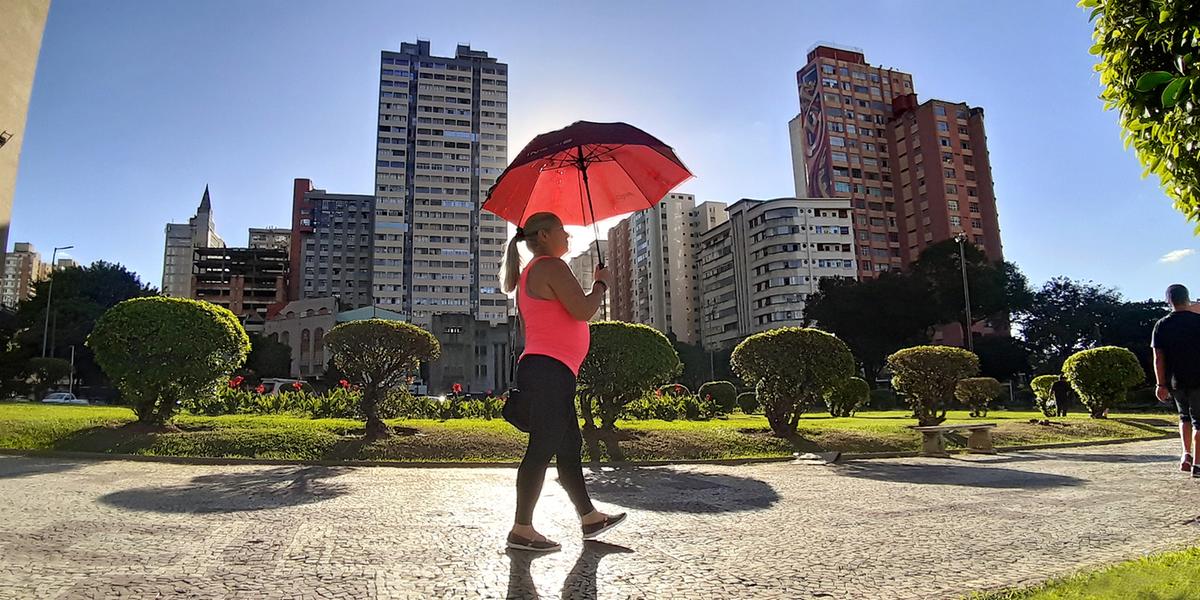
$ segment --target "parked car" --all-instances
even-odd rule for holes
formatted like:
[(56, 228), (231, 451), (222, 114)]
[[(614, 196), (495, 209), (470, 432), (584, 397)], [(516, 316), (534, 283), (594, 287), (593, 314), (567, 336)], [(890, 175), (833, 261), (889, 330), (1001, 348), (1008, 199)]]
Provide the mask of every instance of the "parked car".
[(265, 378), (260, 381), (264, 388), (264, 394), (269, 395), (274, 395), (283, 392), (288, 392), (295, 391), (295, 384), (300, 383), (300, 390), (310, 393), (314, 393), (314, 389), (312, 385), (302, 380), (283, 378)]
[(43, 403), (63, 404), (82, 405), (86, 405), (88, 404), (87, 400), (77, 398), (74, 394), (67, 392), (56, 392), (48, 394), (45, 398), (41, 399)]

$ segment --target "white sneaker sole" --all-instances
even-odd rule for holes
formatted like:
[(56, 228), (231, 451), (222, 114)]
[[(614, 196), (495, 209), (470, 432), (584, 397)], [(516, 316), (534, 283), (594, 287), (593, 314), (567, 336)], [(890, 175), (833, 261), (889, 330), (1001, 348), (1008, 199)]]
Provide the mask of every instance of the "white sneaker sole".
[(511, 549), (534, 552), (541, 552), (546, 553), (560, 551), (561, 549), (561, 545), (557, 545), (549, 547), (537, 547), (529, 546), (513, 542), (507, 542), (507, 548)]

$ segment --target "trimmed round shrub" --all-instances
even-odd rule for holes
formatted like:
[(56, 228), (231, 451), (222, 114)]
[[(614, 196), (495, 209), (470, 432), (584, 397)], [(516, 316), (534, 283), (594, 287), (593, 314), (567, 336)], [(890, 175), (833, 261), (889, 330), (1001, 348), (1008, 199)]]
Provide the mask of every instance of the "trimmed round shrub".
[[(595, 408), (599, 413), (602, 429), (612, 430), (624, 407), (677, 375), (682, 368), (676, 350), (662, 333), (648, 326), (614, 321), (590, 322), (591, 344), (589, 352), (581, 366), (577, 380), (577, 392), (582, 396), (580, 404)], [(583, 415), (586, 422), (592, 418), (591, 413)]]
[(366, 423), (366, 433), (368, 437), (386, 436), (390, 433), (380, 414), (380, 406), (390, 394), (407, 386), (407, 376), (418, 369), (421, 362), (435, 360), (441, 355), (440, 345), (431, 333), (410, 323), (380, 319), (369, 319), (343, 323), (330, 330), (324, 337), (324, 341), (337, 367), (351, 383), (358, 385), (361, 391), (360, 411)]
[(738, 406), (742, 413), (747, 415), (754, 414), (759, 410), (759, 405), (756, 392), (751, 391), (738, 394), (737, 399)]
[(627, 419), (634, 420), (656, 420), (673, 421), (684, 417), (684, 406), (682, 398), (669, 395), (646, 394), (624, 406), (622, 416)]
[(1089, 411), (1093, 418), (1104, 418), (1106, 410), (1115, 406), (1124, 399), (1126, 391), (1144, 382), (1145, 374), (1135, 354), (1128, 349), (1114, 346), (1107, 346), (1082, 351), (1070, 356), (1063, 365), (1063, 374)]
[(779, 436), (789, 436), (795, 433), (800, 416), (807, 410), (823, 402), (824, 394), (839, 382), (853, 376), (855, 368), (854, 358), (846, 344), (831, 334), (812, 328), (783, 327), (750, 336), (736, 347), (731, 356), (731, 366), (746, 383), (755, 383), (759, 401), (774, 433)]
[(858, 377), (851, 377), (840, 382), (825, 395), (826, 405), (832, 417), (850, 417), (869, 401), (870, 388), (866, 381)]
[(955, 398), (971, 409), (970, 417), (986, 417), (990, 401), (997, 397), (1001, 392), (1002, 386), (1000, 382), (994, 378), (988, 377), (964, 378), (958, 382), (955, 389)]
[(1034, 377), (1029, 384), (1033, 391), (1037, 408), (1047, 417), (1051, 417), (1055, 416), (1055, 406), (1052, 391), (1053, 384), (1058, 380), (1059, 376), (1047, 374)]
[(957, 382), (961, 379), (975, 376), (979, 371), (979, 359), (977, 355), (964, 349), (945, 346), (918, 346), (898, 351), (887, 358), (888, 365), (893, 373), (893, 388), (906, 396), (920, 426), (930, 426), (939, 424), (945, 420), (947, 407), (954, 394)]
[(702, 384), (698, 391), (697, 396), (702, 399), (710, 398), (715, 402), (721, 414), (731, 414), (737, 406), (737, 393), (736, 388), (732, 382), (726, 381), (714, 381)]
[(669, 384), (663, 385), (657, 389), (657, 394), (663, 396), (670, 395), (678, 397), (683, 397), (691, 395), (691, 392), (687, 386), (677, 383), (673, 383)]
[(101, 316), (85, 344), (94, 352), (97, 362), (133, 408), (141, 423), (163, 424), (175, 414), (181, 402), (209, 396), (244, 364), (250, 348), (249, 339), (238, 319), (227, 309), (205, 302), (179, 298), (142, 297), (124, 301), (112, 307)]

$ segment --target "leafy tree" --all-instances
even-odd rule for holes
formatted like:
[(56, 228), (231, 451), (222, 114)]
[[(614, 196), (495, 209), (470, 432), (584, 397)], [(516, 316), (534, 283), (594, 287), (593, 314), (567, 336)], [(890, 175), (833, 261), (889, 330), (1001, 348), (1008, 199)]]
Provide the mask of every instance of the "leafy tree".
[(1145, 380), (1145, 375), (1134, 354), (1128, 349), (1111, 346), (1106, 346), (1077, 352), (1064, 362), (1063, 373), (1089, 411), (1093, 418), (1104, 418), (1106, 409), (1111, 408), (1124, 399), (1127, 391)]
[(834, 334), (850, 348), (869, 384), (873, 386), (889, 355), (904, 347), (928, 342), (932, 327), (938, 323), (938, 315), (928, 300), (926, 291), (921, 283), (906, 275), (886, 273), (877, 278), (861, 282), (851, 280), (827, 278), (821, 280), (819, 292), (810, 297), (805, 307), (805, 319), (820, 329)]
[(850, 417), (869, 401), (870, 386), (862, 379), (858, 377), (851, 377), (840, 382), (827, 392), (825, 396), (826, 405), (832, 417)]
[(1166, 193), (1173, 199), (1175, 208), (1200, 227), (1200, 102), (1196, 102), (1200, 75), (1200, 10), (1194, 2), (1155, 0), (1080, 0), (1079, 6), (1090, 9), (1095, 28), (1091, 53), (1099, 56), (1098, 72), (1104, 89), (1101, 95), (1106, 109), (1118, 111), (1126, 147), (1132, 145), (1145, 169), (1142, 175), (1157, 174)]
[(1101, 343), (1101, 325), (1113, 317), (1122, 300), (1115, 290), (1089, 282), (1075, 281), (1065, 277), (1057, 277), (1050, 280), (1034, 293), (1032, 302), (1018, 317), (1022, 335), (1029, 350), (1036, 370), (1042, 373), (1059, 373), (1064, 360), (1076, 352)]
[(919, 346), (902, 350), (888, 357), (888, 365), (893, 373), (893, 387), (907, 397), (920, 426), (937, 425), (944, 421), (949, 400), (953, 397), (958, 381), (976, 375), (979, 369), (979, 359), (975, 354), (963, 349), (944, 346)]
[(599, 412), (602, 430), (612, 431), (625, 406), (677, 375), (682, 367), (677, 354), (667, 338), (660, 332), (648, 326), (614, 321), (590, 322), (591, 344), (589, 352), (581, 366), (577, 379), (577, 389), (585, 412), (584, 419), (590, 423), (592, 401)]
[(783, 327), (750, 336), (738, 345), (732, 356), (732, 365), (744, 382), (756, 384), (757, 397), (774, 433), (782, 437), (795, 435), (801, 414), (824, 401), (824, 395), (837, 384), (854, 375), (854, 359), (846, 344), (831, 334), (814, 329)]
[(163, 424), (175, 414), (181, 401), (190, 401), (209, 395), (244, 363), (249, 350), (249, 340), (238, 319), (227, 309), (205, 302), (178, 298), (148, 297), (123, 301), (104, 313), (87, 339), (87, 345), (95, 354), (97, 360), (127, 401), (132, 404), (140, 423)]
[(71, 368), (69, 361), (55, 358), (39, 358), (30, 359), (27, 365), (28, 381), (31, 385), (35, 401), (42, 399), (53, 384), (70, 374)]
[(991, 322), (998, 327), (1006, 324), (1007, 315), (1028, 305), (1032, 298), (1027, 279), (1013, 263), (993, 263), (975, 244), (965, 243), (962, 248), (965, 259), (971, 304), (972, 324), (965, 323), (963, 278), (959, 244), (953, 239), (929, 245), (912, 266), (912, 277), (923, 283), (936, 311), (939, 323), (958, 323), (966, 338), (969, 327), (981, 322)]
[(1000, 394), (1003, 385), (997, 380), (990, 377), (961, 378), (956, 385), (955, 392), (955, 398), (965, 405), (971, 408), (970, 417), (986, 417), (989, 403)]
[(1037, 406), (1042, 411), (1045, 416), (1050, 417), (1055, 416), (1055, 411), (1050, 407), (1053, 400), (1052, 391), (1052, 386), (1058, 379), (1060, 375), (1054, 374), (1038, 375), (1030, 381), (1030, 386), (1034, 393)]
[(361, 386), (360, 410), (366, 421), (365, 433), (369, 439), (390, 435), (390, 431), (380, 416), (380, 406), (388, 396), (400, 388), (406, 388), (408, 374), (418, 369), (421, 362), (435, 360), (441, 356), (440, 344), (430, 332), (409, 323), (380, 319), (369, 319), (342, 323), (325, 334), (324, 341), (336, 365), (351, 383)]
[(53, 280), (52, 309), (48, 344), (48, 355), (60, 358), (69, 358), (71, 345), (76, 349), (75, 363), (77, 376), (86, 384), (93, 385), (108, 383), (91, 350), (85, 342), (101, 315), (114, 306), (127, 299), (157, 295), (157, 291), (141, 281), (137, 275), (119, 264), (98, 261), (86, 267), (70, 267), (53, 271), (48, 279), (34, 283), (32, 297), (20, 303), (15, 316), (18, 342), (33, 356), (42, 355), (42, 343), (50, 281)]
[(251, 347), (246, 364), (246, 368), (253, 372), (258, 378), (286, 378), (291, 376), (291, 349), (288, 345), (263, 335), (252, 333), (249, 337)]
[(679, 382), (694, 390), (710, 377), (710, 355), (700, 346), (677, 341), (672, 333), (669, 337), (682, 365), (682, 371), (678, 378)]
[(1155, 322), (1170, 313), (1163, 301), (1147, 300), (1138, 302), (1122, 302), (1113, 307), (1113, 313), (1099, 324), (1100, 336), (1097, 344), (1123, 347), (1132, 351), (1137, 357), (1144, 371), (1153, 374), (1153, 353), (1150, 347), (1150, 338)]
[(1030, 371), (1029, 352), (1020, 340), (1004, 335), (990, 335), (975, 339), (973, 350), (979, 357), (981, 375), (995, 378), (999, 380), (1009, 380), (1018, 373), (1026, 373)]

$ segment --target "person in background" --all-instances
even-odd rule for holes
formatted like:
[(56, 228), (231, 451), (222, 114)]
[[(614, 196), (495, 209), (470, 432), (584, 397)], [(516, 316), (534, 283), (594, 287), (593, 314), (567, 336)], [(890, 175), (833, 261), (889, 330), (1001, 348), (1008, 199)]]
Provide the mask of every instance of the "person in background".
[(1056, 406), (1056, 416), (1061, 417), (1067, 417), (1072, 400), (1073, 391), (1070, 385), (1063, 376), (1059, 374), (1059, 378), (1052, 385), (1051, 390)]
[(1164, 403), (1174, 399), (1180, 418), (1179, 427), (1183, 453), (1180, 462), (1180, 469), (1200, 479), (1200, 465), (1195, 464), (1193, 451), (1200, 446), (1200, 304), (1191, 304), (1187, 287), (1180, 284), (1173, 284), (1167, 288), (1166, 298), (1172, 309), (1170, 314), (1156, 322), (1152, 332), (1151, 346), (1153, 350), (1157, 398)]
[[(560, 219), (552, 213), (541, 212), (528, 217), (509, 243), (504, 261), (503, 288), (506, 293), (517, 290), (517, 304), (525, 329), (525, 349), (517, 364), (516, 387), (530, 403), (530, 429), (528, 446), (516, 476), (516, 516), (507, 540), (508, 548), (548, 553), (562, 546), (537, 532), (532, 524), (533, 512), (541, 492), (547, 467), (553, 457), (556, 461), (559, 483), (564, 487), (581, 521), (583, 539), (592, 540), (623, 522), (626, 514), (609, 515), (594, 509), (587, 491), (581, 464), (582, 439), (575, 404), (576, 377), (590, 347), (589, 320), (598, 310), (611, 278), (608, 268), (596, 267), (592, 290), (586, 294), (562, 258), (568, 251), (569, 237)], [(524, 242), (534, 257), (524, 269), (520, 269), (519, 242)]]

